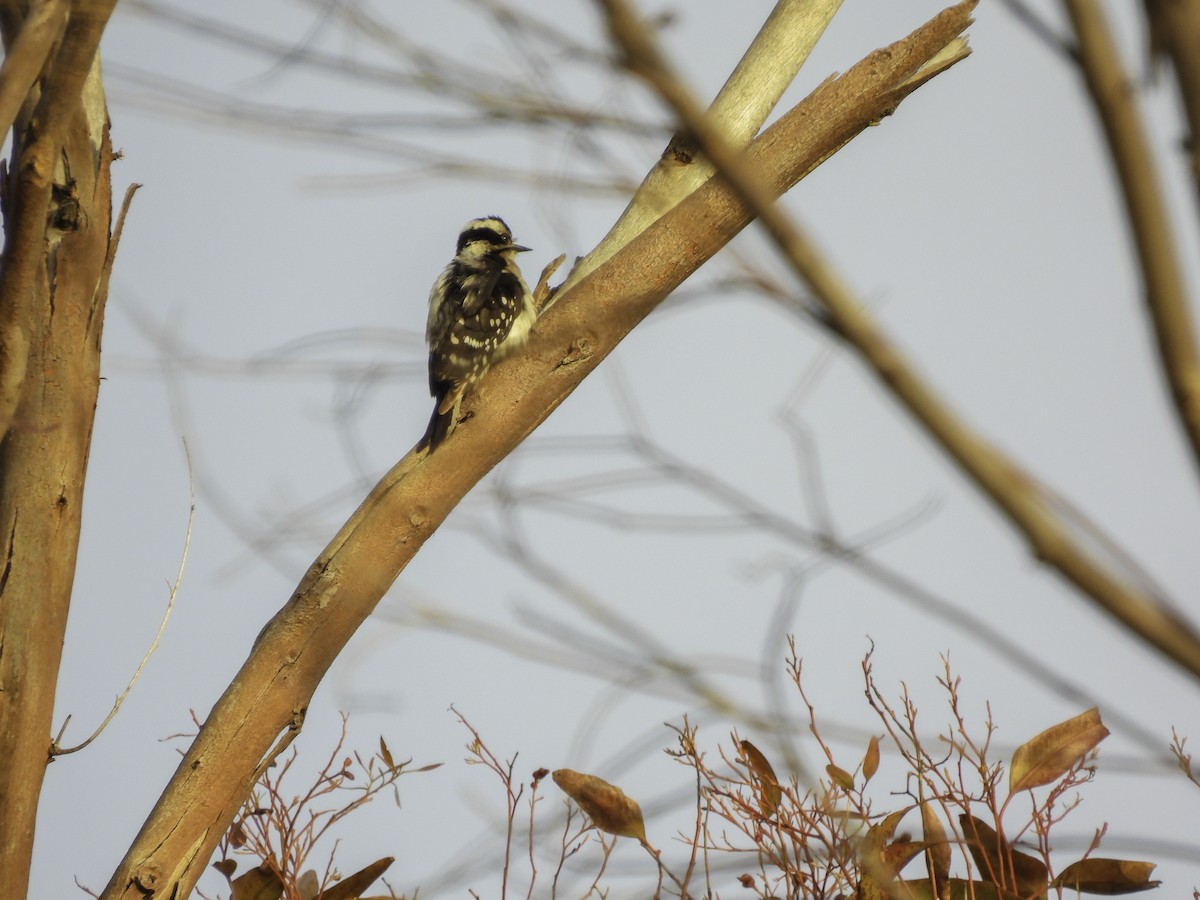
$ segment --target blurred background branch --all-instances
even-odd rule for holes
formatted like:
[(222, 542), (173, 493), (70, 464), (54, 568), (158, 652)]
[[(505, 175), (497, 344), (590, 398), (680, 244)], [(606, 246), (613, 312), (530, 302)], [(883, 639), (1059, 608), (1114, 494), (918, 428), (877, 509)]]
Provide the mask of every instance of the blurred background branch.
[[(308, 712), (305, 739), (346, 707), (367, 727), (402, 724), (419, 756), (454, 761), (462, 747), (443, 710), (453, 701), (523, 765), (586, 768), (638, 791), (654, 846), (678, 854), (667, 834), (691, 826), (695, 792), (660, 765), (681, 712), (712, 735), (738, 724), (788, 776), (823, 769), (781, 662), (792, 633), (828, 740), (859, 754), (877, 725), (863, 719), (857, 666), (868, 636), (875, 641), (877, 672), (920, 693), (947, 651), (968, 674), (964, 704), (995, 708), (1003, 747), (1094, 704), (1115, 734), (1100, 761), (1113, 826), (1103, 845), (1164, 860), (1178, 854), (1168, 885), (1200, 881), (1185, 846), (1190, 812), (1166, 743), (1196, 688), (1062, 589), (928, 447), (922, 433), (854, 366), (820, 292), (797, 283), (760, 236), (744, 234), (654, 312), (589, 381), (458, 508), (361, 631)], [(154, 546), (175, 524), (125, 518), (130, 484), (168, 504), (178, 477), (152, 464), (154, 427), (190, 436), (200, 497), (191, 579), (205, 603), (182, 603), (160, 653), (104, 739), (51, 771), (39, 825), (61, 829), (35, 865), (35, 883), (61, 893), (63, 847), (78, 848), (76, 870), (103, 879), (169, 772), (146, 741), (187, 704), (206, 710), (279, 598), (428, 415), (421, 330), (425, 293), (465, 218), (500, 212), (540, 259), (597, 246), (654, 164), (690, 192), (706, 167), (675, 164), (695, 148), (619, 65), (591, 7), (475, 0), (415, 7), (402, 19), (354, 0), (224, 8), (126, 0), (107, 34), (105, 69), (126, 166), (147, 182), (118, 267), (90, 497), (94, 548), (79, 580), (113, 602), (74, 604), (61, 690), (71, 710), (103, 709), (140, 648), (138, 598), (178, 550)], [(779, 205), (789, 219), (810, 222), (850, 301), (914, 361), (937, 396), (983, 434), (1023, 490), (1057, 526), (1049, 557), (1066, 541), (1152, 607), (1185, 644), (1193, 627), (1194, 470), (1167, 423), (1188, 420), (1193, 255), (1178, 253), (1175, 305), (1159, 316), (1159, 348), (1138, 341), (1142, 276), (1125, 258), (1126, 211), (1109, 204), (1075, 64), (1087, 53), (1061, 3), (1010, 0), (978, 9), (970, 61), (934, 82)], [(888, 6), (778, 3), (764, 25), (739, 8), (642, 4), (644, 31), (664, 47), (698, 95), (745, 98), (729, 85), (763, 86), (750, 118), (719, 132), (740, 148), (832, 73), (914, 27), (920, 12)], [(450, 767), (406, 792), (403, 815), (353, 833), (344, 846), (379, 858), (404, 845), (403, 884), (428, 896), (486, 885), (502, 855), (498, 810)], [(1195, 208), (1179, 213), (1180, 170), (1194, 188), (1186, 121), (1165, 108), (1161, 88), (1120, 75), (1121, 102), (1139, 101), (1142, 133), (1157, 161), (1169, 245), (1195, 246)], [(1171, 55), (1188, 110), (1186, 21), (1166, 31), (1150, 2), (1152, 46)], [(1113, 7), (1118, 72), (1139, 70), (1139, 12)], [(606, 870), (617, 886), (645, 883), (646, 866), (617, 848)], [(135, 787), (81, 810), (78, 795), (111, 790), (96, 767)], [(814, 16), (806, 39), (776, 47), (806, 10)], [(1176, 385), (1174, 407), (1152, 381), (1157, 364)], [(1060, 834), (1061, 847), (1085, 849), (1091, 833)]]

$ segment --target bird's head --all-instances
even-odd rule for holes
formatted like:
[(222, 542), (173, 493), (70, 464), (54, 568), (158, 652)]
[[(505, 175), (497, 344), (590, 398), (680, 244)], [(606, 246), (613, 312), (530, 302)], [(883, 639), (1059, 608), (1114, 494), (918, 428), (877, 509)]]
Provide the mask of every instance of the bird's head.
[(476, 259), (493, 254), (509, 255), (530, 250), (530, 248), (513, 243), (511, 230), (503, 220), (495, 215), (470, 220), (463, 228), (458, 239), (456, 255), (464, 259)]

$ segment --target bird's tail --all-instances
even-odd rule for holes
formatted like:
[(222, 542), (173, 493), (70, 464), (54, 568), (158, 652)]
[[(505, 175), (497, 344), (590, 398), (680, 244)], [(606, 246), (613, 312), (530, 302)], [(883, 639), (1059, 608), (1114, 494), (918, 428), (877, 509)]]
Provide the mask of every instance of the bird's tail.
[(431, 452), (436, 449), (450, 432), (457, 412), (455, 407), (444, 413), (439, 411), (439, 407), (435, 406), (425, 434), (418, 446), (419, 449), (427, 447)]
[(444, 390), (439, 390), (435, 395), (436, 403), (425, 434), (418, 446), (418, 450), (427, 446), (430, 452), (437, 448), (453, 429), (458, 417), (465, 386), (461, 384), (447, 383)]

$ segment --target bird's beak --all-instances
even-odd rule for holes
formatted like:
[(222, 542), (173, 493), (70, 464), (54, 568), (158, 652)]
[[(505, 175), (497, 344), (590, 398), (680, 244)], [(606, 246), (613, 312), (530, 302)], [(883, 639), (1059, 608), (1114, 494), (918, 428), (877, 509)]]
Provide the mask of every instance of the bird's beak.
[(516, 252), (527, 252), (533, 249), (520, 245), (510, 244), (506, 249)]

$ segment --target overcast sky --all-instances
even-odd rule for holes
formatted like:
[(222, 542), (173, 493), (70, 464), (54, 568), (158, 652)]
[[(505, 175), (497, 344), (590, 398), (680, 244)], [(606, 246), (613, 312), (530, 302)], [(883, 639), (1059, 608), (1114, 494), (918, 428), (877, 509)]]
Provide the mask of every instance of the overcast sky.
[[(317, 692), (299, 747), (311, 767), (332, 749), (343, 710), (350, 713), (350, 748), (369, 753), (383, 734), (396, 757), (445, 766), (401, 781), (402, 810), (383, 797), (343, 833), (342, 872), (394, 854), (391, 885), (424, 896), (499, 896), (490, 828), (504, 811), (496, 780), (461, 761), (469, 735), (447, 709), (453, 703), (524, 779), (536, 766), (579, 768), (620, 784), (647, 807), (650, 840), (679, 861), (672, 834), (691, 825), (688, 811), (658, 801), (687, 795), (689, 775), (662, 752), (686, 712), (713, 758), (737, 722), (612, 660), (581, 673), (564, 667), (584, 653), (518, 655), (516, 635), (561, 646), (564, 627), (601, 652), (620, 640), (516, 565), (501, 540), (515, 537), (753, 710), (769, 703), (758, 665), (779, 685), (784, 632), (795, 634), (810, 697), (850, 770), (879, 726), (863, 702), (860, 660), (874, 641), (876, 679), (889, 697), (908, 684), (931, 736), (946, 726), (941, 654), (963, 678), (963, 710), (980, 729), (990, 702), (999, 755), (1094, 702), (1115, 734), (1102, 746), (1099, 775), (1062, 831), (1063, 865), (1108, 821), (1104, 855), (1158, 862), (1164, 898), (1200, 887), (1195, 838), (1200, 792), (1162, 763), (1173, 726), (1200, 742), (1195, 683), (1135, 643), (1046, 570), (845, 349), (779, 306), (722, 284), (735, 266), (718, 258), (637, 331), (429, 541)], [(121, 2), (103, 41), (114, 147), (114, 194), (139, 181), (113, 279), (78, 575), (56, 715), (74, 717), (63, 743), (83, 740), (124, 685), (157, 628), (187, 529), (188, 479), (181, 440), (192, 449), (199, 497), (184, 583), (160, 649), (116, 720), (93, 746), (51, 766), (41, 808), (31, 897), (102, 888), (173, 770), (194, 710), (202, 718), (244, 659), (254, 638), (372, 483), (417, 440), (430, 414), (422, 344), (427, 293), (466, 219), (499, 213), (533, 252), (521, 260), (533, 274), (555, 254), (582, 255), (602, 237), (626, 199), (569, 192), (568, 175), (642, 177), (665, 139), (607, 139), (595, 156), (564, 130), (390, 128), (330, 141), (264, 126), (265, 108), (406, 116), (463, 111), (453, 102), (307, 70), (298, 59), (275, 60)], [(1194, 610), (1200, 490), (1161, 384), (1107, 153), (1076, 72), (994, 2), (978, 12), (968, 60), (931, 82), (797, 186), (786, 200), (895, 339), (965, 419), (1113, 536), (1189, 614)], [(1072, 701), (995, 649), (998, 638), (970, 633), (850, 567), (825, 563), (778, 528), (732, 521), (729, 506), (660, 474), (643, 486), (564, 498), (561, 485), (645, 466), (611, 441), (628, 434), (631, 408), (661, 449), (785, 523), (812, 528), (814, 480), (844, 541), (876, 536), (870, 558), (978, 620), (1088, 695)], [(699, 93), (711, 98), (765, 18), (771, 4), (699, 2), (641, 8), (674, 15), (662, 38)], [(1191, 284), (1197, 285), (1195, 212), (1169, 78), (1151, 86), (1134, 5), (1111, 1), (1127, 61), (1139, 79)], [(411, 41), (501, 76), (522, 72), (515, 50), (468, 2), (400, 3), (376, 11)], [(848, 0), (780, 108), (936, 13), (939, 3)], [(366, 61), (388, 58), (308, 2), (208, 3), (206, 16), (284, 43)], [(575, 104), (668, 124), (656, 104), (620, 75), (598, 76), (578, 59), (559, 59), (560, 89)], [(444, 159), (487, 158), (546, 179), (436, 178), (396, 151), (401, 144)], [(605, 46), (594, 8), (578, 1), (557, 5), (555, 24), (590, 47)], [(743, 258), (801, 294), (753, 227), (734, 244)], [(415, 624), (434, 615), (470, 617), (499, 645)], [(903, 775), (886, 757), (878, 808), (902, 805)], [(241, 124), (204, 112), (215, 93), (253, 111)], [(644, 854), (622, 843), (613, 866), (642, 872)], [(811, 439), (805, 456), (782, 421), (785, 409)], [(547, 783), (541, 815), (554, 822), (561, 796)], [(1031, 2), (1056, 29), (1063, 26), (1056, 3)]]

